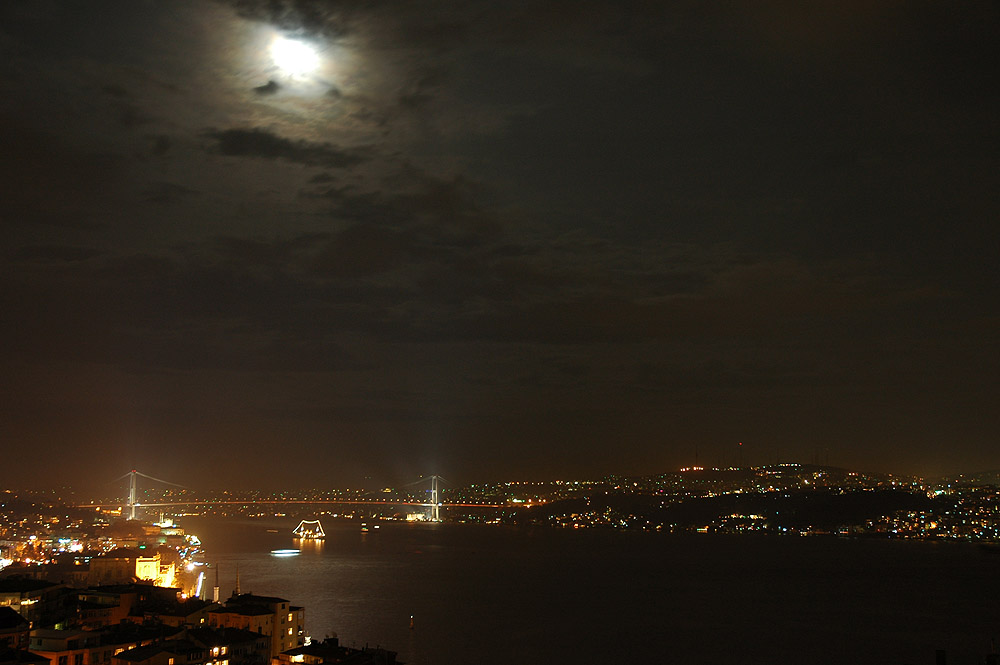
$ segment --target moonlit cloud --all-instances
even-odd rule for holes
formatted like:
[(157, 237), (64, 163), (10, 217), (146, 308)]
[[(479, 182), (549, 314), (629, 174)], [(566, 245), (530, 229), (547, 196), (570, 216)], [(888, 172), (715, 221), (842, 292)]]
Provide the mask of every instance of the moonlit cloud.
[(281, 36), (276, 36), (271, 43), (269, 51), (273, 63), (282, 72), (292, 77), (309, 75), (318, 68), (320, 61), (319, 55), (313, 46), (301, 40), (288, 38)]

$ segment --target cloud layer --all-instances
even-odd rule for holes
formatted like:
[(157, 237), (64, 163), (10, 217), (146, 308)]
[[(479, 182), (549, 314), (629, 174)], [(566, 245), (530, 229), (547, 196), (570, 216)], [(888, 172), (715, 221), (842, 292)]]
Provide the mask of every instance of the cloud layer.
[[(121, 1), (100, 14), (72, 3), (10, 2), (0, 9), (1, 175), (7, 194), (0, 208), (7, 239), (0, 266), (2, 437), (24, 452), (44, 445), (64, 456), (106, 466), (152, 466), (182, 474), (181, 460), (213, 447), (238, 459), (225, 483), (263, 483), (252, 470), (268, 467), (274, 485), (301, 480), (301, 469), (273, 468), (276, 446), (317, 460), (308, 482), (350, 482), (367, 475), (391, 482), (434, 472), (462, 479), (658, 472), (690, 461), (695, 449), (710, 462), (729, 463), (738, 439), (754, 462), (809, 457), (822, 447), (837, 464), (925, 472), (992, 465), (998, 315), (996, 87), (985, 86), (998, 16), (986, 5), (945, 12), (930, 3), (820, 3), (807, 12), (786, 1), (723, 9), (696, 3), (405, 3), (291, 1), (180, 2), (151, 8)], [(269, 63), (266, 44), (278, 34), (319, 44), (324, 66), (312, 77), (289, 77)], [(20, 452), (7, 468), (28, 478), (36, 465)]]

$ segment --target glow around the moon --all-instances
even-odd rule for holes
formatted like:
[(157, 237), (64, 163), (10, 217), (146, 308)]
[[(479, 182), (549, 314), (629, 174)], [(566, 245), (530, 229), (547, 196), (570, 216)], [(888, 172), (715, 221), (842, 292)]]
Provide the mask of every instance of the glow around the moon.
[(280, 36), (276, 36), (271, 43), (270, 50), (271, 59), (276, 67), (290, 76), (300, 76), (308, 74), (316, 70), (320, 63), (320, 57), (316, 50), (305, 42)]

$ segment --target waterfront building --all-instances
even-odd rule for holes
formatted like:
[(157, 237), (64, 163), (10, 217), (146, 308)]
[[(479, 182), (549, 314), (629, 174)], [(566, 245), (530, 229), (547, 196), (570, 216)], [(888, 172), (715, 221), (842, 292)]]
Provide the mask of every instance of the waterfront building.
[(353, 665), (397, 665), (396, 657), (398, 653), (377, 647), (373, 648), (356, 649), (340, 646), (337, 638), (327, 638), (321, 642), (316, 642), (291, 649), (281, 653), (276, 659), (272, 660), (272, 665), (292, 665), (296, 664), (315, 665), (329, 665), (343, 663), (349, 663)]
[(270, 637), (236, 628), (219, 628), (215, 629), (203, 627), (188, 630), (187, 635), (194, 641), (209, 650), (209, 656), (217, 658), (221, 655), (228, 655), (229, 665), (265, 665), (270, 660)]
[(214, 627), (226, 627), (239, 628), (260, 634), (271, 636), (271, 645), (270, 656), (275, 657), (283, 651), (305, 644), (304, 624), (304, 608), (291, 605), (289, 601), (282, 598), (249, 594), (235, 594), (225, 602), (224, 606), (208, 611), (209, 624)]

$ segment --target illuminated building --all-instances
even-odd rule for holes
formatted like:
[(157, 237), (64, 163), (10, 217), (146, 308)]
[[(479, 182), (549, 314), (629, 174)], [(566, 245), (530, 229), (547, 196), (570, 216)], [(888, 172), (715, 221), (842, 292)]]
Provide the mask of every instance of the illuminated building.
[(163, 563), (160, 552), (147, 553), (134, 548), (118, 548), (91, 560), (90, 567), (89, 581), (92, 586), (108, 584), (123, 584), (138, 580), (152, 581), (155, 586), (173, 587), (176, 579), (176, 566), (172, 563)]

